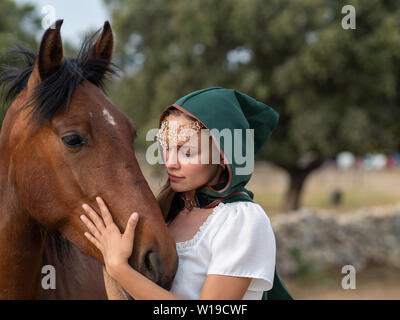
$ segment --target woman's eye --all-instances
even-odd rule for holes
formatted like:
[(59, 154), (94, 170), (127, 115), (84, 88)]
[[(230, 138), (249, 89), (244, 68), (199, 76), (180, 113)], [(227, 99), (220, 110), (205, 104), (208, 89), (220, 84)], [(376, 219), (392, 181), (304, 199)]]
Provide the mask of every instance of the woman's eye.
[(186, 157), (192, 157), (196, 155), (197, 154), (196, 150), (188, 148), (187, 148), (184, 150), (181, 151), (185, 154)]
[(70, 135), (63, 137), (62, 136), (62, 140), (65, 145), (69, 147), (78, 147), (86, 143), (86, 140), (82, 137), (76, 134), (72, 134), (74, 135)]

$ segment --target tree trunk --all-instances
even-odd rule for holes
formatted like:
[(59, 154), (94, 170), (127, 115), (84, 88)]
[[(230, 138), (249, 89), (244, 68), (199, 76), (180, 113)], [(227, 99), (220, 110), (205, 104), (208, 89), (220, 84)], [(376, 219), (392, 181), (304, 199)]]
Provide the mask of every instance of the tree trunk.
[(283, 211), (288, 211), (297, 210), (300, 205), (300, 200), (303, 188), (304, 183), (306, 179), (312, 170), (306, 169), (292, 169), (288, 170), (289, 178), (290, 178), (289, 183), (284, 200), (283, 207)]

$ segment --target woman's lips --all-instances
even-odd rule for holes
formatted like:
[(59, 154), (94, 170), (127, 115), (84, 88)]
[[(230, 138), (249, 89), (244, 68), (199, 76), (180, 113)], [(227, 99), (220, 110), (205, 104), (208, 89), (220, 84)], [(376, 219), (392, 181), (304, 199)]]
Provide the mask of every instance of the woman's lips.
[(179, 181), (183, 179), (184, 179), (184, 177), (180, 177), (170, 174), (168, 174), (169, 179), (172, 181)]

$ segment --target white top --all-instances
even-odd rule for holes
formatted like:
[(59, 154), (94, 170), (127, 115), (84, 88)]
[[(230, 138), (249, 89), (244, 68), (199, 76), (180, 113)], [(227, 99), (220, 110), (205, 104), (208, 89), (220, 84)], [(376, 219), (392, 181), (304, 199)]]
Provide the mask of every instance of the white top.
[(198, 300), (207, 274), (215, 274), (253, 278), (242, 300), (261, 300), (263, 292), (271, 289), (273, 284), (276, 256), (276, 246), (275, 237), (268, 217), (260, 205), (252, 202), (237, 202), (225, 204), (221, 202), (212, 211), (193, 238), (187, 241), (175, 243), (179, 259), (179, 263), (176, 275), (170, 292), (184, 299)]

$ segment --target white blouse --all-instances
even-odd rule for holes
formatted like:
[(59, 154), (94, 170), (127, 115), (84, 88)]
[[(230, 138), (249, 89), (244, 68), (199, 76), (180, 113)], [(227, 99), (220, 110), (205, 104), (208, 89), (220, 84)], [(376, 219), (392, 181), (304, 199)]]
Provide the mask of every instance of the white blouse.
[(184, 299), (198, 300), (205, 280), (208, 274), (217, 274), (252, 278), (249, 287), (242, 300), (261, 300), (263, 292), (271, 289), (273, 284), (276, 256), (276, 243), (270, 220), (260, 205), (252, 202), (237, 202), (225, 204), (221, 202), (212, 211), (193, 238), (187, 241), (175, 243), (179, 259), (179, 263), (176, 275), (170, 292)]

